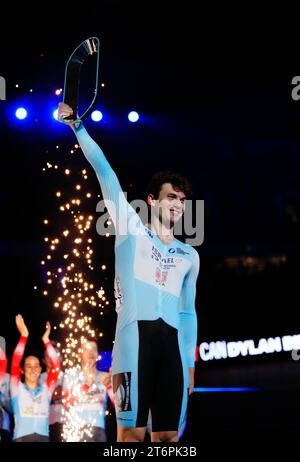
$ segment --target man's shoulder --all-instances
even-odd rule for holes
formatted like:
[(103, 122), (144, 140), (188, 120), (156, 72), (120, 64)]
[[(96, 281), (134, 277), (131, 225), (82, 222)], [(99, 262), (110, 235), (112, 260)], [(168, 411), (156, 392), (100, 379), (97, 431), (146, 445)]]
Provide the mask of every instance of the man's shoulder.
[(196, 249), (191, 245), (176, 239), (175, 241), (175, 245), (177, 253), (182, 253), (188, 255), (189, 255), (193, 258), (199, 258), (199, 255)]

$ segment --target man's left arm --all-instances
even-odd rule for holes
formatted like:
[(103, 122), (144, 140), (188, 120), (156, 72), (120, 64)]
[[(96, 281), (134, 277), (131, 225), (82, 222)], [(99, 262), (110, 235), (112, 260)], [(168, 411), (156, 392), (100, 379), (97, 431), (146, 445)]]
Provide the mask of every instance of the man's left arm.
[(0, 346), (0, 385), (1, 385), (5, 378), (6, 371), (7, 367), (7, 359), (5, 353)]
[(195, 361), (195, 353), (197, 342), (197, 318), (195, 306), (196, 292), (196, 283), (199, 272), (200, 262), (198, 253), (195, 250), (195, 254), (192, 265), (189, 272), (186, 276), (183, 285), (181, 297), (180, 318), (180, 334), (183, 338), (187, 363), (189, 370), (189, 394), (193, 393), (194, 383)]
[(59, 376), (60, 370), (60, 362), (57, 354), (54, 347), (52, 345), (49, 338), (51, 330), (51, 326), (48, 320), (46, 324), (46, 329), (42, 339), (49, 358), (51, 367), (47, 374), (45, 385), (47, 389), (49, 396), (51, 396), (53, 392)]

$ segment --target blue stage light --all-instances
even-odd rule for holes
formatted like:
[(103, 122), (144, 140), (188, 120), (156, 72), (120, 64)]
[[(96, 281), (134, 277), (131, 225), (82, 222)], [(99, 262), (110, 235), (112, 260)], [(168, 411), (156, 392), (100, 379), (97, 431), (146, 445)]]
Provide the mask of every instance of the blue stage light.
[(103, 115), (100, 110), (96, 110), (92, 112), (91, 117), (94, 122), (98, 122), (102, 120), (103, 116)]
[(19, 120), (22, 120), (26, 118), (27, 116), (27, 110), (25, 108), (21, 107), (16, 110), (15, 115)]
[(134, 123), (138, 121), (139, 119), (139, 115), (136, 111), (132, 111), (128, 114), (128, 118), (130, 122)]
[(240, 387), (196, 387), (195, 389), (194, 387), (194, 392), (249, 392), (260, 391), (260, 388)]
[(57, 109), (53, 111), (53, 118), (56, 120), (58, 120), (58, 109)]

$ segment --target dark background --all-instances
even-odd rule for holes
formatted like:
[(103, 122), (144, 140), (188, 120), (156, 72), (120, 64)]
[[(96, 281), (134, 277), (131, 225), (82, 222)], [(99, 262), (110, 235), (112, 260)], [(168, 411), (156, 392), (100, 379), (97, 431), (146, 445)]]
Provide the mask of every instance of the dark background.
[[(62, 187), (62, 178), (43, 175), (42, 168), (47, 161), (77, 168), (88, 165), (78, 153), (72, 159), (68, 152), (74, 143), (73, 134), (67, 128), (52, 121), (49, 115), (61, 98), (54, 96), (54, 90), (63, 86), (65, 64), (71, 52), (85, 38), (95, 35), (101, 40), (100, 79), (106, 86), (100, 89), (99, 106), (106, 116), (101, 124), (86, 123), (87, 128), (104, 150), (130, 199), (142, 198), (149, 178), (155, 171), (167, 168), (185, 173), (193, 183), (194, 198), (205, 200), (205, 241), (199, 248), (201, 267), (197, 290), (197, 308), (199, 323), (198, 341), (258, 339), (262, 337), (299, 333), (299, 307), (298, 284), (300, 197), (300, 101), (291, 100), (292, 78), (300, 73), (296, 25), (291, 14), (273, 10), (266, 13), (252, 9), (216, 11), (194, 10), (191, 4), (176, 6), (167, 3), (165, 8), (155, 2), (145, 2), (143, 6), (130, 2), (100, 2), (98, 7), (73, 9), (67, 15), (48, 7), (42, 13), (29, 10), (7, 13), (13, 24), (10, 34), (2, 31), (0, 73), (7, 81), (7, 101), (0, 101), (1, 171), (0, 189), (2, 212), (0, 246), (2, 267), (0, 335), (6, 338), (9, 358), (17, 340), (13, 317), (21, 311), (32, 332), (29, 348), (41, 353), (40, 336), (46, 319), (57, 320), (49, 300), (33, 289), (33, 285), (43, 286), (45, 278), (39, 262), (45, 256), (43, 217), (57, 215), (54, 191)], [(184, 437), (187, 441), (215, 438), (294, 436), (299, 430), (299, 363), (292, 361), (290, 352), (275, 355), (197, 364), (196, 386), (258, 386), (262, 391), (255, 393), (195, 393), (191, 399), (187, 429)], [(95, 273), (95, 283), (101, 279), (111, 303), (101, 322), (95, 315), (95, 324), (106, 332), (99, 348), (110, 350), (116, 317), (113, 308), (113, 241), (98, 237), (94, 259), (107, 263), (108, 271)], [(14, 108), (26, 103), (33, 113), (24, 124), (13, 119)], [(141, 122), (135, 125), (127, 123), (127, 112), (134, 108), (142, 114)], [(91, 175), (91, 189), (98, 190), (97, 180)]]

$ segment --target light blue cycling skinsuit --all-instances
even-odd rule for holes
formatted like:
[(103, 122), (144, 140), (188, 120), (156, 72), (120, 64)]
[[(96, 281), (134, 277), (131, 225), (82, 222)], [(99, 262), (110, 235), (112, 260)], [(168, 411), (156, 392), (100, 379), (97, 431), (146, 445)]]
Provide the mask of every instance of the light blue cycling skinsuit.
[(49, 412), (51, 397), (58, 378), (60, 366), (58, 358), (54, 349), (50, 342), (46, 343), (45, 345), (51, 364), (51, 368), (47, 375), (46, 381), (42, 385), (38, 385), (34, 390), (29, 388), (26, 384), (21, 382), (21, 370), (20, 366), (27, 342), (27, 337), (21, 336), (13, 354), (11, 365), (10, 383), (11, 407), (13, 411), (15, 424), (13, 440), (22, 442), (31, 441), (33, 436), (35, 441), (48, 439), (49, 432), (48, 423)]
[[(153, 431), (177, 430), (184, 419), (187, 405), (189, 378), (189, 368), (193, 368), (197, 338), (197, 320), (195, 308), (196, 282), (199, 270), (199, 256), (194, 248), (176, 239), (169, 244), (163, 243), (148, 227), (144, 225), (135, 210), (129, 205), (121, 188), (117, 177), (97, 143), (91, 138), (81, 123), (74, 131), (85, 156), (94, 169), (99, 181), (105, 203), (115, 227), (116, 236), (115, 245), (115, 284), (116, 310), (118, 314), (112, 364), (113, 383), (116, 401), (116, 410), (118, 425), (132, 427), (146, 426), (149, 410), (142, 401), (148, 400), (147, 406), (151, 406), (152, 416), (155, 423), (154, 410), (165, 406), (164, 415), (172, 414), (172, 408), (176, 407), (175, 399), (179, 404), (179, 411), (175, 416), (176, 424), (167, 422), (155, 424)], [(178, 372), (169, 371), (161, 382), (168, 382), (164, 389), (164, 401), (154, 404), (151, 395), (155, 386), (155, 379), (146, 394), (141, 389), (151, 378), (140, 378), (143, 369), (147, 375), (147, 365), (143, 364), (152, 352), (147, 351), (147, 339), (141, 347), (142, 331), (155, 322), (153, 326), (157, 333), (152, 335), (151, 327), (148, 338), (163, 354), (169, 349), (169, 340), (164, 344), (159, 342), (173, 336), (178, 344)], [(165, 370), (173, 362), (171, 347), (161, 369)], [(172, 390), (177, 382), (182, 384), (178, 388), (180, 396), (172, 398)], [(153, 374), (160, 370), (157, 361), (160, 355), (159, 351), (153, 363)], [(166, 404), (168, 394), (172, 402)], [(157, 394), (164, 384), (160, 383)]]

